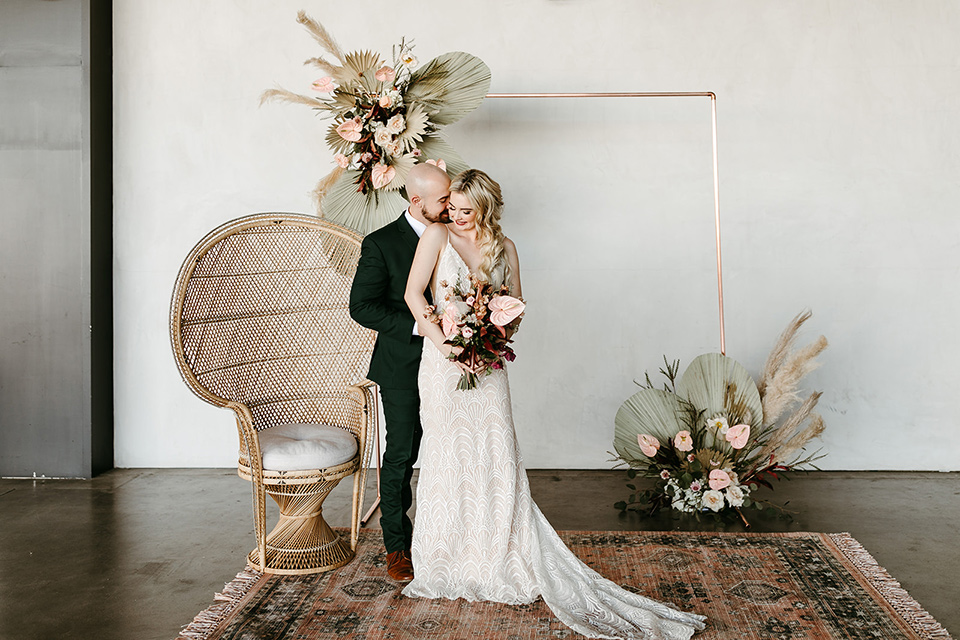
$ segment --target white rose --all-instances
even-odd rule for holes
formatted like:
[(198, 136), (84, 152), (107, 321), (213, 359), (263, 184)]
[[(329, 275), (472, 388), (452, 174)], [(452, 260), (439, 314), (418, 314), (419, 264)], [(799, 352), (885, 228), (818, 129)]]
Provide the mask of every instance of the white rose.
[(720, 511), (724, 506), (724, 496), (720, 491), (712, 490), (708, 490), (703, 493), (702, 500), (702, 505), (706, 508), (708, 508), (715, 512)]
[(405, 121), (402, 115), (398, 114), (387, 120), (386, 128), (390, 133), (397, 134), (401, 133), (405, 128)]
[(396, 157), (402, 155), (402, 149), (399, 143), (395, 141), (392, 141), (382, 146), (391, 156)]
[(744, 493), (737, 485), (732, 485), (726, 488), (726, 498), (731, 507), (739, 507), (743, 505), (744, 499)]
[(386, 127), (377, 129), (374, 135), (374, 140), (377, 145), (384, 147), (392, 141), (392, 134)]

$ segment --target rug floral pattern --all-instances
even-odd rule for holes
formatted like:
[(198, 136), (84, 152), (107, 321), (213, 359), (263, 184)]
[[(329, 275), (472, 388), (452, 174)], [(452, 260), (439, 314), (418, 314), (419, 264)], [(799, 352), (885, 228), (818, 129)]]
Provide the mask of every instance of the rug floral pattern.
[[(804, 533), (768, 534), (561, 532), (564, 541), (584, 562), (627, 589), (709, 617), (707, 629), (694, 637), (706, 640), (788, 640), (811, 639), (891, 640), (950, 637), (898, 587), (850, 536)], [(262, 576), (209, 636), (211, 640), (301, 640), (378, 638), (404, 640), (427, 638), (521, 640), (532, 638), (580, 639), (554, 617), (542, 601), (521, 606), (441, 600), (435, 601), (404, 598), (398, 586), (386, 576), (384, 554), (378, 531), (364, 531), (356, 560), (339, 570), (319, 576)], [(852, 562), (850, 549), (862, 561)]]

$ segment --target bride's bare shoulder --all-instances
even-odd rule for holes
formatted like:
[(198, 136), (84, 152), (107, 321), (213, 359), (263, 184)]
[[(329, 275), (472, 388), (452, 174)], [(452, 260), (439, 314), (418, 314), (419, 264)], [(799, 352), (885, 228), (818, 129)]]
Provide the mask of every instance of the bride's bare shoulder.
[(445, 242), (447, 239), (449, 233), (444, 224), (430, 224), (424, 231), (420, 241), (422, 243), (437, 244)]
[(518, 254), (517, 248), (514, 242), (508, 237), (504, 237), (503, 244), (505, 252), (509, 255), (517, 256)]

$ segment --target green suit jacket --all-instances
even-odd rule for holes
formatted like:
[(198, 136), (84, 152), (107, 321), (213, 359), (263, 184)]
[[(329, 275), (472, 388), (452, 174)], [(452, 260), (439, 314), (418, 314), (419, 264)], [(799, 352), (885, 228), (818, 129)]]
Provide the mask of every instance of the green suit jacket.
[(361, 253), (350, 295), (350, 315), (358, 323), (378, 332), (369, 370), (368, 377), (382, 387), (392, 389), (416, 389), (423, 339), (413, 333), (415, 320), (404, 300), (406, 284), (419, 238), (402, 214), (397, 220), (366, 236), (362, 242)]

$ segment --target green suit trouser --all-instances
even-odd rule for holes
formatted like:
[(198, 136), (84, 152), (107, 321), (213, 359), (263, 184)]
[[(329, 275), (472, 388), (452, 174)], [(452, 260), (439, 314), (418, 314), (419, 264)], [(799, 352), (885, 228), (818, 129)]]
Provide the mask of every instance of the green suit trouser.
[(411, 478), (414, 464), (417, 460), (422, 433), (419, 392), (415, 389), (388, 389), (380, 387), (386, 426), (386, 446), (383, 456), (380, 475), (381, 523), (384, 543), (387, 553), (410, 549), (413, 525), (407, 513), (412, 504)]

